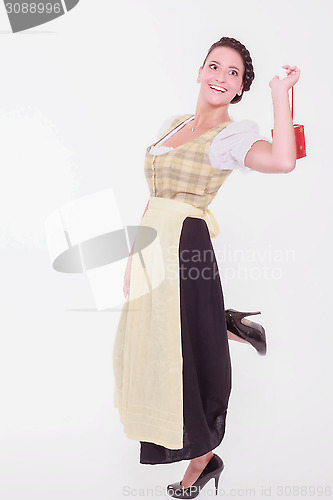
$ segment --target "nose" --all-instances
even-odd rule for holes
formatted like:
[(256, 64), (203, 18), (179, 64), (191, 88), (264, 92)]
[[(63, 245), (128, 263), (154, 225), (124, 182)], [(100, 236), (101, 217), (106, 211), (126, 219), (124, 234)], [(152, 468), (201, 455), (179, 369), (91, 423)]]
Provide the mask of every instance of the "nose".
[(224, 72), (226, 71), (220, 70), (216, 76), (216, 80), (217, 82), (221, 82), (222, 83), (226, 81), (226, 74), (228, 73)]
[(218, 72), (216, 74), (216, 82), (220, 82), (222, 83), (226, 81), (227, 79), (228, 70), (227, 69), (225, 70), (221, 68), (220, 68)]

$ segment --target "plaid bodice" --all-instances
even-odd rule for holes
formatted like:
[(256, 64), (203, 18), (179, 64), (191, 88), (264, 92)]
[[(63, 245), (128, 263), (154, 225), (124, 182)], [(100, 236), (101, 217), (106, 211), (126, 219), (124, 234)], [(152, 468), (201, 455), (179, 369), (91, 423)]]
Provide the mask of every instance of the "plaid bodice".
[(171, 149), (162, 155), (153, 155), (149, 153), (151, 147), (155, 145), (179, 125), (192, 115), (187, 114), (177, 117), (171, 124), (165, 135), (146, 149), (144, 171), (150, 192), (149, 196), (174, 199), (185, 202), (202, 209), (206, 209), (216, 195), (221, 186), (232, 171), (213, 168), (209, 159), (209, 147), (214, 138), (221, 130), (227, 126), (227, 122), (218, 125), (196, 138), (181, 146)]

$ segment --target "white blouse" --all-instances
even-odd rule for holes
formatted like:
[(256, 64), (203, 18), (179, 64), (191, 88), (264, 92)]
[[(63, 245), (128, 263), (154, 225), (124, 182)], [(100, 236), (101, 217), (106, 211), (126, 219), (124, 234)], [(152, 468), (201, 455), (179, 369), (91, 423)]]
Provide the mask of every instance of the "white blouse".
[[(259, 140), (265, 140), (271, 143), (272, 141), (260, 134), (257, 123), (251, 120), (243, 120), (238, 122), (233, 121), (229, 124), (215, 136), (209, 147), (209, 156), (210, 162), (213, 168), (224, 170), (238, 169), (245, 173), (255, 172), (254, 170), (244, 165), (244, 160), (246, 155), (253, 143)], [(153, 155), (159, 155), (175, 148), (161, 145), (189, 121), (194, 119), (193, 115), (173, 130), (164, 138), (155, 145), (151, 147), (149, 153)], [(165, 121), (159, 132), (159, 137), (164, 134), (174, 120), (179, 115), (177, 115)]]

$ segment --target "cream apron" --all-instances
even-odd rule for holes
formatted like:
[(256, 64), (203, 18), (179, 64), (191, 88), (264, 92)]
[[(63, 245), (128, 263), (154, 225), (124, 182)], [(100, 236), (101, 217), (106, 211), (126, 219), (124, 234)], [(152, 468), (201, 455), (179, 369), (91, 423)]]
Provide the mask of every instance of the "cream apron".
[(134, 245), (131, 271), (130, 292), (123, 307), (115, 339), (113, 354), (113, 366), (115, 378), (114, 406), (119, 409), (120, 419), (127, 437), (134, 440), (152, 442), (170, 449), (183, 449), (183, 363), (181, 343), (180, 289), (179, 272), (179, 243), (183, 222), (187, 216), (205, 219), (212, 239), (219, 231), (217, 222), (209, 209), (203, 210), (185, 202), (168, 198), (150, 197), (149, 206), (139, 225), (155, 229), (157, 233), (153, 242), (138, 252)]

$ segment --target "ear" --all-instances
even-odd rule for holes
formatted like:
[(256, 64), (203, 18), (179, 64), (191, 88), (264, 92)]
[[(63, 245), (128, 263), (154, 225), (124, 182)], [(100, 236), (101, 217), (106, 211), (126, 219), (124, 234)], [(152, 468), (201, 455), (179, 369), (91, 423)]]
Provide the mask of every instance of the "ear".
[(202, 65), (199, 69), (198, 73), (197, 82), (198, 83), (202, 82), (201, 81), (201, 73), (203, 68)]

